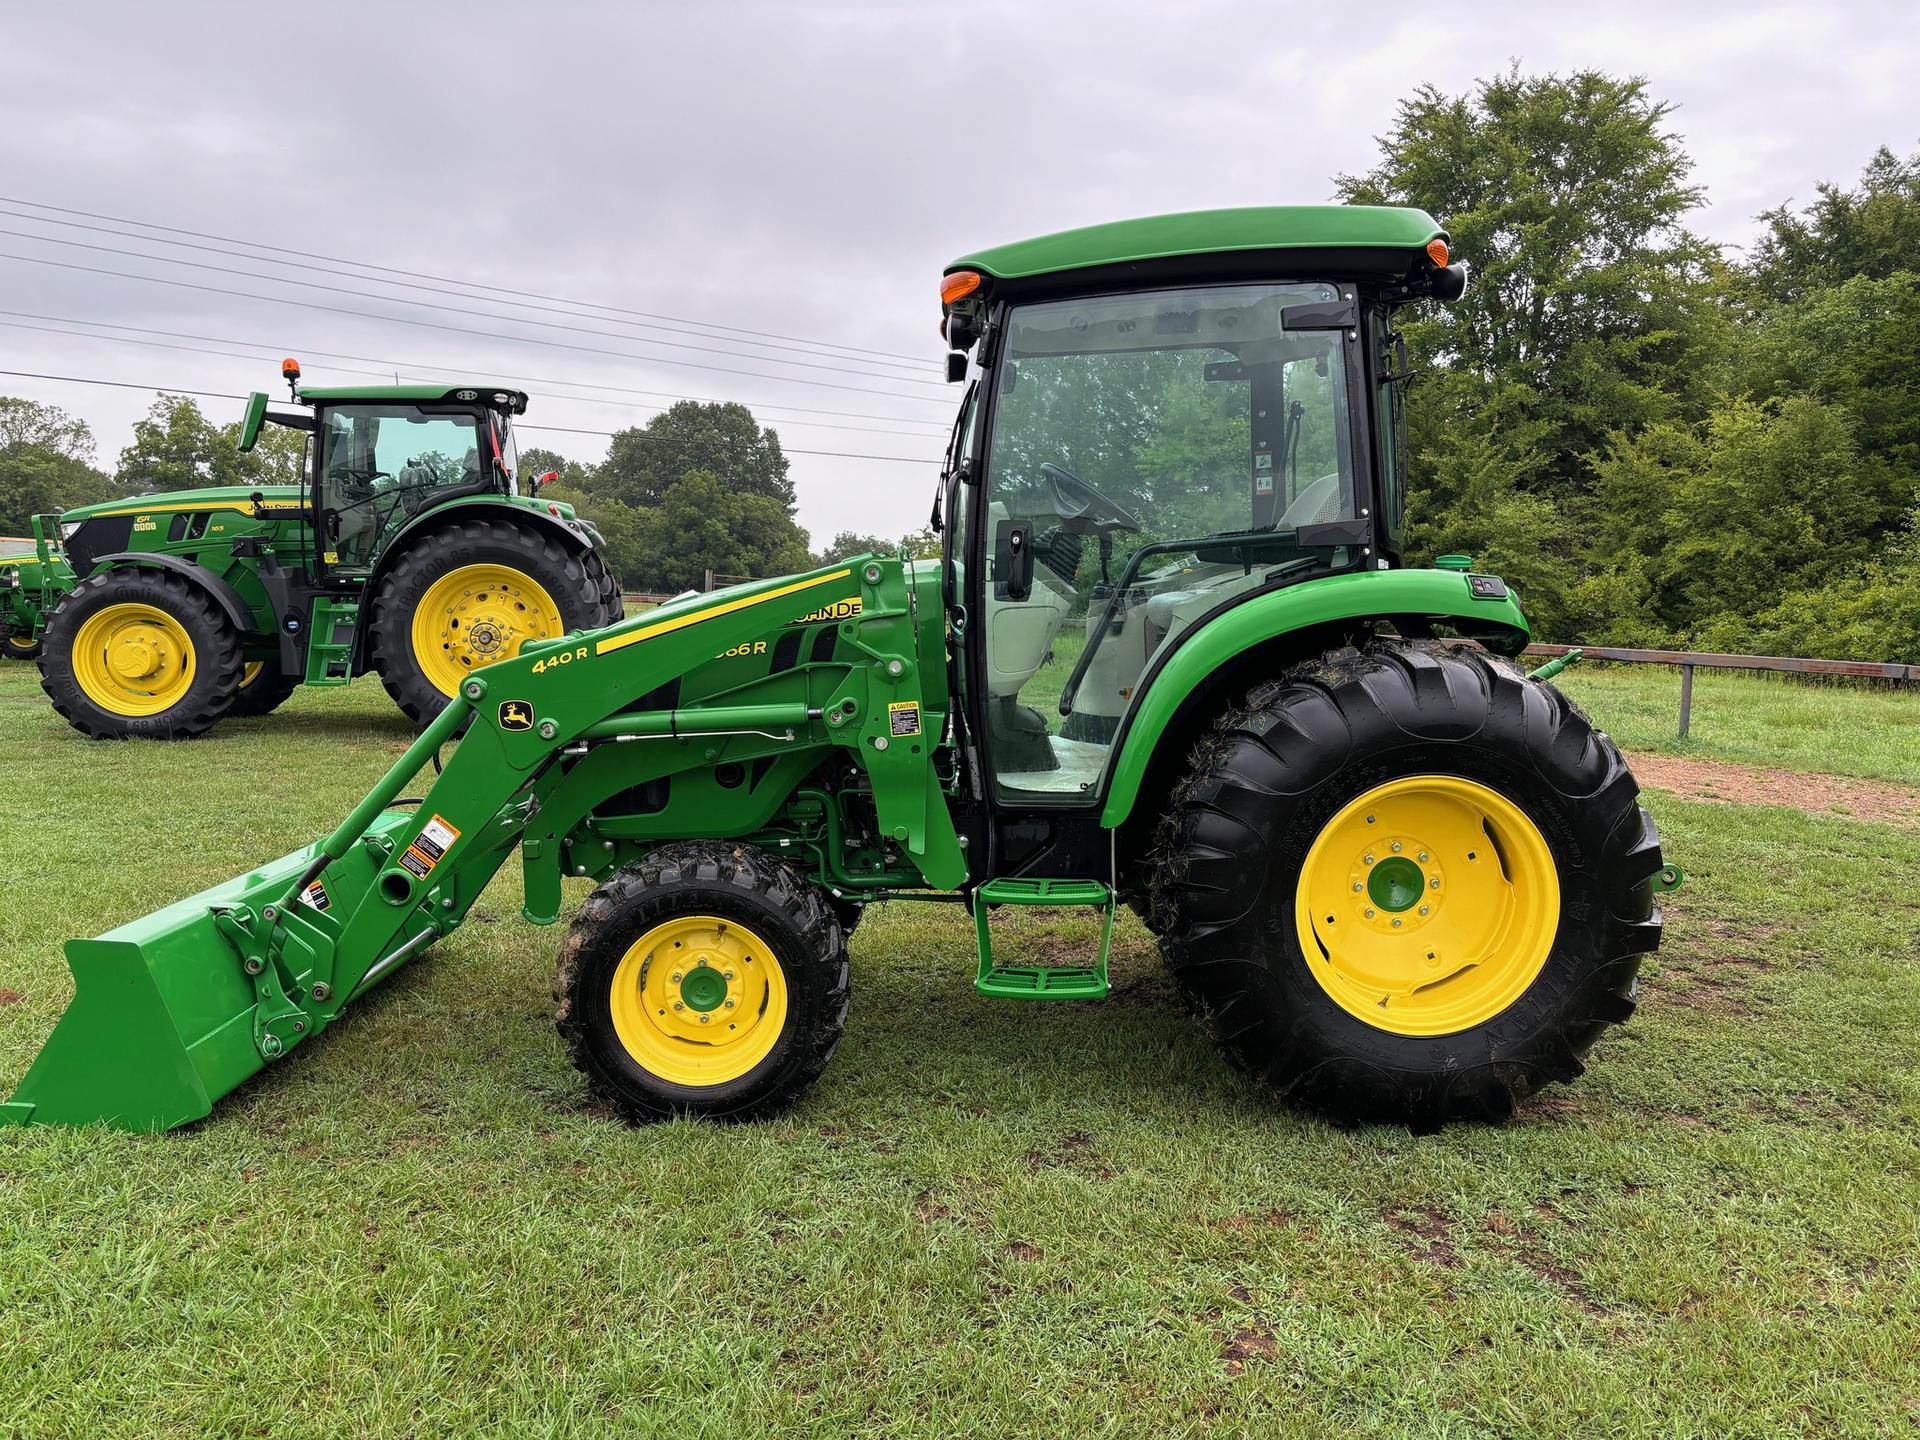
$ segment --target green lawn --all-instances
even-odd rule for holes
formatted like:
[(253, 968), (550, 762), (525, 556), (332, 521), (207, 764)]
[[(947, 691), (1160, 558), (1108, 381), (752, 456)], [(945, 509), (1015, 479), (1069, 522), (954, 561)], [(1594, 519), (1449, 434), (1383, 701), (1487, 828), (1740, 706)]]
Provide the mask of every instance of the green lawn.
[[(1534, 1103), (1508, 1128), (1344, 1132), (1278, 1109), (1232, 1073), (1170, 1001), (1146, 936), (1129, 922), (1116, 942), (1116, 995), (1104, 1005), (1023, 1006), (975, 997), (965, 916), (946, 908), (891, 906), (856, 935), (854, 1011), (845, 1043), (814, 1096), (774, 1124), (626, 1129), (588, 1101), (552, 1030), (548, 986), (559, 933), (523, 925), (510, 868), (466, 927), (187, 1133), (0, 1131), (0, 1436), (641, 1435), (1878, 1436), (1920, 1430), (1920, 1077), (1920, 905), (1910, 830), (1653, 797), (1671, 854), (1689, 869), (1637, 1018), (1598, 1047), (1589, 1076)], [(335, 822), (409, 737), (377, 686), (299, 694), (281, 714), (178, 746), (87, 744), (52, 716), (26, 666), (0, 667), (0, 838), (12, 863), (0, 899), (0, 1088), (18, 1080), (69, 994), (60, 941), (97, 932), (313, 838)], [(1911, 703), (1841, 691), (1778, 695), (1780, 723), (1702, 683), (1700, 743), (1727, 755), (1905, 775), (1915, 766)], [(1628, 744), (1657, 744), (1673, 677), (1585, 673), (1572, 688)], [(1092, 951), (1090, 930), (1040, 916), (1034, 946)], [(1825, 730), (1797, 727), (1803, 705), (1825, 710)]]

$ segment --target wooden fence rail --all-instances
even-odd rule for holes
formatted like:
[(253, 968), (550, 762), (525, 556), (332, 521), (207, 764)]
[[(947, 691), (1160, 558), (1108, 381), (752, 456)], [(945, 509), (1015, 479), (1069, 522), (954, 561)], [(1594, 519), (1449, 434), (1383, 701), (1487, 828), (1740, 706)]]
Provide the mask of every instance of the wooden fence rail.
[(1749, 655), (1549, 644), (1528, 645), (1526, 655), (1544, 658), (1559, 657), (1576, 650), (1585, 659), (1625, 663), (1644, 663), (1677, 666), (1682, 671), (1678, 734), (1684, 738), (1689, 733), (1695, 668), (1768, 671), (1784, 673), (1876, 679), (1898, 683), (1920, 683), (1920, 665), (1811, 658), (1753, 656)]

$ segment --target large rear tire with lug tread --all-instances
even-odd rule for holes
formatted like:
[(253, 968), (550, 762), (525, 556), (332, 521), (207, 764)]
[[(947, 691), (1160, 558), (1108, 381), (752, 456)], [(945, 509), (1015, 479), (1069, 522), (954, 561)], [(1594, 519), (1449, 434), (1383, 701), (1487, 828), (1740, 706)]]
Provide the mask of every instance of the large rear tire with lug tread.
[(593, 1090), (635, 1123), (683, 1115), (732, 1120), (758, 1118), (789, 1105), (819, 1078), (840, 1040), (849, 1006), (850, 982), (844, 935), (824, 891), (787, 864), (746, 846), (682, 841), (664, 846), (616, 872), (591, 895), (565, 938), (555, 981), (556, 1023), (572, 1062), (585, 1073)]
[(93, 738), (183, 739), (204, 733), (228, 713), (243, 670), (243, 652), (239, 632), (213, 598), (185, 576), (161, 570), (131, 568), (108, 571), (81, 581), (49, 617), (40, 664), (42, 686), (56, 709), (74, 728)]
[(229, 714), (235, 718), (264, 716), (273, 712), (297, 690), (301, 682), (299, 678), (287, 675), (272, 661), (252, 661), (245, 664)]
[(1159, 829), (1150, 901), (1170, 970), (1235, 1062), (1294, 1101), (1342, 1122), (1402, 1123), (1423, 1132), (1457, 1119), (1503, 1120), (1542, 1083), (1575, 1079), (1600, 1033), (1632, 1015), (1638, 965), (1661, 939), (1653, 883), (1663, 864), (1657, 834), (1618, 748), (1560, 693), (1492, 656), (1402, 641), (1334, 652), (1255, 692), (1204, 740)]
[(572, 630), (600, 627), (619, 618), (619, 594), (598, 551), (575, 552), (535, 528), (491, 517), (450, 522), (417, 539), (384, 575), (373, 602), (368, 654), (388, 693), (415, 724), (427, 725), (456, 693), (467, 674), (516, 655), (528, 642), (556, 638)]

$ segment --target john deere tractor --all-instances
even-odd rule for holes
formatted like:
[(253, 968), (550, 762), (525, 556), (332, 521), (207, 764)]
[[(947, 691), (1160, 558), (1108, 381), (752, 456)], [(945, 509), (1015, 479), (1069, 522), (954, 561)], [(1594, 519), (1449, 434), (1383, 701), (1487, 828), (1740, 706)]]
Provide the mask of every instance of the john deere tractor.
[(59, 517), (57, 533), (75, 581), (47, 619), (40, 659), (43, 687), (62, 716), (88, 736), (182, 738), (201, 734), (225, 716), (268, 714), (301, 685), (342, 685), (373, 669), (404, 713), (423, 726), (448, 702), (467, 675), (532, 643), (615, 621), (621, 612), (617, 587), (600, 554), (600, 536), (569, 506), (538, 497), (539, 479), (522, 488), (511, 420), (527, 408), (524, 393), (487, 387), (405, 386), (299, 389), (299, 366), (289, 359), (283, 367), (296, 409), (272, 410), (264, 392), (249, 397), (239, 448), (251, 451), (266, 423), (290, 427), (308, 435), (298, 485), (186, 490), (83, 507)]
[[(871, 556), (677, 602), (601, 630), (527, 641), (518, 656), (475, 673), (391, 771), (325, 839), (67, 951), (77, 995), (1, 1118), (161, 1129), (204, 1117), (219, 1097), (321, 1032), (355, 1000), (458, 927), (503, 862), (520, 852), (527, 920), (558, 921), (569, 876), (594, 883), (560, 946), (555, 983), (559, 1034), (589, 1084), (628, 1117), (758, 1117), (790, 1102), (818, 1079), (839, 1042), (849, 1007), (848, 933), (873, 901), (963, 901), (974, 917), (976, 989), (1009, 1002), (1098, 1001), (1108, 993), (1106, 940), (1119, 902), (1156, 933), (1176, 984), (1238, 1065), (1327, 1116), (1431, 1128), (1461, 1117), (1500, 1119), (1543, 1083), (1573, 1080), (1595, 1040), (1634, 1011), (1636, 970), (1662, 934), (1655, 891), (1676, 882), (1620, 752), (1571, 702), (1514, 663), (1530, 633), (1519, 596), (1493, 574), (1402, 565), (1405, 456), (1396, 311), (1459, 295), (1466, 278), (1435, 221), (1415, 210), (1325, 207), (1176, 215), (1084, 229), (975, 253), (948, 269), (941, 289), (951, 376), (967, 381), (936, 507), (943, 557)], [(997, 909), (1084, 906), (1104, 938), (1069, 967), (1009, 954)], [(401, 799), (421, 767), (458, 739), (420, 799)]]
[(73, 584), (73, 576), (56, 542), (50, 541), (45, 523), (53, 517), (33, 517), (33, 537), (0, 537), (0, 657), (29, 661), (39, 658), (46, 616)]

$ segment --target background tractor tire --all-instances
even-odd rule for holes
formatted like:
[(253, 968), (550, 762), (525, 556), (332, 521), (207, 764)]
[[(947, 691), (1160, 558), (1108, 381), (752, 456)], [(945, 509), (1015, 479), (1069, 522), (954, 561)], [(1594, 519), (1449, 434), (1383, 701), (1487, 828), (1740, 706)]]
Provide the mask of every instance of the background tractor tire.
[(426, 726), (440, 711), (468, 673), (517, 654), (527, 641), (554, 638), (576, 629), (597, 628), (620, 618), (620, 599), (614, 580), (597, 551), (575, 552), (533, 528), (489, 517), (455, 522), (424, 535), (401, 556), (383, 578), (374, 601), (368, 653), (393, 701), (418, 725)]
[(1617, 747), (1556, 690), (1487, 655), (1401, 641), (1335, 652), (1254, 693), (1204, 740), (1159, 829), (1149, 903), (1178, 987), (1208, 1020), (1230, 1058), (1295, 1102), (1343, 1123), (1400, 1123), (1424, 1132), (1456, 1119), (1503, 1120), (1542, 1083), (1575, 1079), (1599, 1034), (1632, 1015), (1638, 965), (1662, 936), (1652, 885), (1663, 864), (1657, 834)]
[(564, 940), (555, 981), (556, 1023), (570, 1058), (595, 1091), (635, 1124), (683, 1115), (732, 1120), (759, 1118), (787, 1106), (816, 1082), (840, 1041), (849, 1007), (850, 980), (845, 938), (823, 890), (786, 864), (748, 846), (683, 841), (664, 846), (618, 871), (592, 893)]
[(289, 698), (302, 683), (298, 677), (285, 675), (272, 660), (246, 663), (229, 712), (232, 717), (255, 717), (270, 714)]
[(92, 738), (183, 739), (203, 734), (228, 713), (244, 664), (239, 634), (214, 599), (184, 576), (160, 570), (130, 568), (105, 572), (81, 582), (54, 611), (48, 621), (40, 663), (42, 686), (57, 711), (76, 729)]
[(8, 631), (0, 639), (0, 657), (31, 662), (38, 658), (42, 650), (42, 642), (40, 638), (24, 636)]

